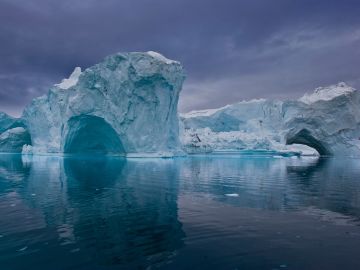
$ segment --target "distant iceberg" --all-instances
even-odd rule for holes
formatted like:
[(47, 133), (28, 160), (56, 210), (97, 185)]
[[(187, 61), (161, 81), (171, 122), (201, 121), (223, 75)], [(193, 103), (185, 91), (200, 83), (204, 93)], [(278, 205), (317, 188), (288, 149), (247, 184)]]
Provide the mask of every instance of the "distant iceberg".
[[(298, 100), (276, 101), (261, 99), (240, 102), (217, 109), (194, 111), (189, 113), (181, 114), (181, 140), (184, 150), (189, 153), (206, 153), (214, 151), (225, 151), (260, 150), (277, 151), (281, 153), (292, 152), (309, 155), (318, 153), (322, 155), (337, 155), (360, 156), (360, 97), (359, 92), (344, 83), (340, 83), (328, 87), (318, 88), (311, 94), (306, 94)], [(312, 147), (317, 151), (311, 151)]]

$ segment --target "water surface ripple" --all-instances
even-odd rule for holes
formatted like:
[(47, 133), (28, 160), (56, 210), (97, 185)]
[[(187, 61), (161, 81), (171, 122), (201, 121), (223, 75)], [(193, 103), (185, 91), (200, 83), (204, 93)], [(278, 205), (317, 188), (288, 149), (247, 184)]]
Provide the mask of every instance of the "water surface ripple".
[(27, 269), (243, 269), (360, 269), (359, 251), (360, 247), (360, 159), (340, 158), (274, 158), (267, 156), (211, 155), (169, 159), (131, 159), (82, 156), (65, 157), (45, 156), (23, 157), (19, 155), (0, 154), (0, 269), (8, 270)]

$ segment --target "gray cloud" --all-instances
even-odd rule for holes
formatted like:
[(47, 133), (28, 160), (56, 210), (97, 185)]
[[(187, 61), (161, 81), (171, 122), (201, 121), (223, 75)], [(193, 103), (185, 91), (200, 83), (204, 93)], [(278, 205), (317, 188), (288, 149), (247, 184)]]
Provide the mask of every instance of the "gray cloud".
[(120, 1), (72, 0), (57, 1), (51, 0), (0, 0), (0, 109), (18, 115), (25, 104), (48, 89), (51, 84), (56, 83), (69, 74), (75, 66), (87, 67), (99, 61), (107, 55), (120, 51), (139, 51), (156, 50), (171, 58), (181, 61), (187, 71), (188, 76), (180, 100), (180, 111), (221, 106), (238, 100), (263, 97), (274, 98), (296, 97), (318, 86), (345, 81), (359, 88), (360, 46), (360, 3), (356, 0), (295, 0), (291, 1), (285, 0), (270, 1), (266, 0), (196, 0), (124, 0)]

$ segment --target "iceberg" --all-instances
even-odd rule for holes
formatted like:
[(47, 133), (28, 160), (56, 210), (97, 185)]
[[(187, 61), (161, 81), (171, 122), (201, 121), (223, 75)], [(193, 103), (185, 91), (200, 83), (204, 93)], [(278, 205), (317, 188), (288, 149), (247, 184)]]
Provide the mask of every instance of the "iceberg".
[(179, 130), (177, 108), (179, 94), (185, 77), (183, 68), (178, 62), (169, 60), (157, 53), (136, 53), (120, 53), (107, 57), (102, 62), (83, 71), (79, 68), (75, 69), (69, 79), (65, 79), (59, 84), (54, 85), (47, 94), (35, 99), (25, 109), (22, 116), (31, 137), (31, 148), (25, 147), (23, 152), (36, 154), (49, 153), (63, 153), (67, 154), (84, 153), (91, 153), (130, 156), (170, 156), (177, 155), (182, 153), (178, 134)]
[(50, 88), (47, 94), (34, 99), (24, 110), (21, 119), (14, 118), (0, 112), (0, 152), (21, 152), (26, 155), (37, 154), (96, 154), (117, 155), (131, 157), (168, 157), (187, 154), (236, 151), (267, 151), (275, 156), (280, 156), (305, 154), (360, 156), (360, 93), (353, 88), (343, 83), (320, 88), (296, 100), (275, 100), (257, 99), (240, 102), (215, 109), (196, 111), (178, 115), (177, 108), (179, 96), (185, 76), (184, 70), (179, 62), (171, 60), (156, 52), (147, 52), (119, 53), (106, 57), (102, 62), (82, 71), (78, 66), (68, 78)]
[(308, 94), (296, 101), (292, 101), (284, 102), (283, 107), (284, 115), (283, 136), (286, 144), (294, 144), (292, 143), (304, 144), (316, 149), (322, 155), (360, 156), (360, 96), (359, 92), (344, 83), (340, 83), (328, 87), (316, 89), (314, 93), (309, 95)]
[(189, 153), (196, 153), (216, 151), (263, 150), (282, 152), (294, 152), (311, 154), (310, 148), (316, 149), (312, 154), (333, 155), (360, 156), (360, 97), (359, 92), (344, 83), (340, 83), (329, 87), (317, 88), (312, 94), (306, 94), (298, 100), (276, 101), (261, 99), (240, 102), (217, 109), (197, 111), (181, 114), (181, 140), (184, 150)]

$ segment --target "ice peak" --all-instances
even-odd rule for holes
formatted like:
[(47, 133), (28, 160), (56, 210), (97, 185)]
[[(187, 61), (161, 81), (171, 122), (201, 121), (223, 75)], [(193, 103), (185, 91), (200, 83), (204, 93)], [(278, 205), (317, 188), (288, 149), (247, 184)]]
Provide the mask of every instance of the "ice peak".
[(344, 95), (351, 93), (355, 91), (355, 89), (349, 86), (345, 83), (344, 82), (340, 82), (340, 83), (326, 87), (320, 87), (315, 89), (313, 93), (309, 94), (307, 93), (302, 97), (298, 100), (308, 104), (310, 104), (318, 101), (323, 100), (327, 101), (339, 96)]
[(69, 77), (68, 79), (63, 79), (61, 83), (60, 84), (56, 84), (54, 85), (62, 89), (68, 89), (73, 86), (77, 84), (79, 77), (80, 76), (82, 72), (80, 67), (76, 67), (72, 73)]
[(147, 54), (154, 58), (158, 60), (166, 63), (167, 64), (178, 63), (177, 61), (171, 60), (167, 58), (161, 54), (157, 52), (153, 51), (148, 51)]

